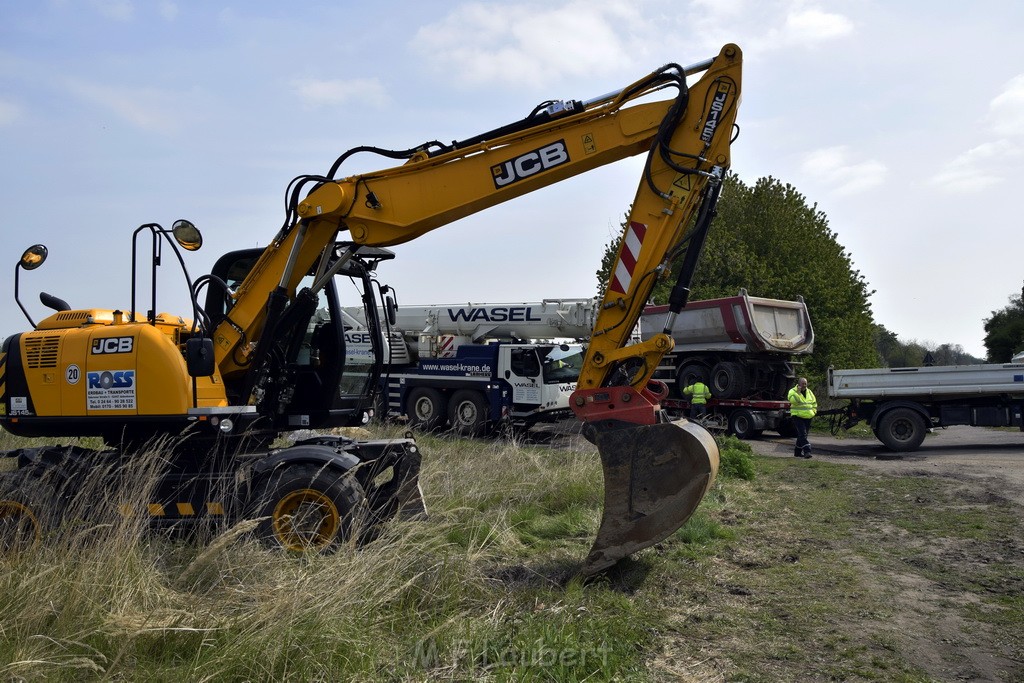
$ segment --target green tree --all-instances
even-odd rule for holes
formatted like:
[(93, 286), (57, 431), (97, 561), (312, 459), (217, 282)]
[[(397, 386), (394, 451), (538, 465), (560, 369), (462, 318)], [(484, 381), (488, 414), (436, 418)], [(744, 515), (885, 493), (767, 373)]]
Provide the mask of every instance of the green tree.
[[(808, 306), (815, 331), (815, 352), (805, 363), (805, 373), (821, 381), (829, 364), (839, 367), (873, 367), (879, 363), (872, 337), (875, 329), (868, 300), (872, 292), (829, 226), (827, 217), (794, 188), (771, 177), (762, 178), (749, 187), (732, 174), (728, 174), (717, 213), (693, 280), (691, 298), (695, 300), (735, 295), (744, 287), (751, 295), (790, 300), (803, 296)], [(658, 283), (652, 296), (654, 303), (664, 303), (675, 279), (674, 273)], [(614, 259), (616, 245), (610, 245), (597, 279), (603, 288)]]
[(986, 333), (984, 340), (988, 362), (997, 363), (1008, 362), (1016, 352), (1024, 350), (1024, 286), (1020, 296), (1010, 296), (1008, 305), (997, 311), (993, 311), (991, 317), (984, 320), (984, 329)]

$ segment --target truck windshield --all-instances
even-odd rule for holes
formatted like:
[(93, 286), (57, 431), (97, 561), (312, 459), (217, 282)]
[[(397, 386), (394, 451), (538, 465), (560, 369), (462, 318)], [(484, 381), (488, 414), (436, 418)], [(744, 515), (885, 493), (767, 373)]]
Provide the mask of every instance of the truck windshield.
[(537, 348), (542, 360), (542, 376), (544, 384), (574, 383), (578, 380), (584, 357), (584, 348), (580, 345), (564, 345)]

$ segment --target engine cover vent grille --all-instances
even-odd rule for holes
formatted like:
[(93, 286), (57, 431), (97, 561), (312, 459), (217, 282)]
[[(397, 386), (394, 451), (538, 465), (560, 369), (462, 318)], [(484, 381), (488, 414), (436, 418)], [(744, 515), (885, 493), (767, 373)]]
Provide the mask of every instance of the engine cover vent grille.
[(28, 368), (33, 369), (56, 368), (58, 363), (60, 336), (49, 336), (47, 337), (30, 337), (24, 339)]

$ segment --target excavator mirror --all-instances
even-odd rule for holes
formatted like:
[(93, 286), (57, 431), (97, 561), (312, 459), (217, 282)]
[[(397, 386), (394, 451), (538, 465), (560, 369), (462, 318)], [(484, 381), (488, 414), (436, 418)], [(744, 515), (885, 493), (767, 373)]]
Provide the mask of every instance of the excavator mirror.
[(187, 340), (185, 352), (187, 369), (190, 377), (204, 377), (213, 375), (216, 369), (213, 339), (207, 338), (195, 337)]
[(34, 270), (43, 264), (47, 257), (48, 253), (47, 247), (41, 244), (37, 244), (28, 248), (23, 254), (20, 260), (20, 266), (25, 270)]
[(389, 294), (385, 295), (384, 302), (385, 312), (389, 326), (393, 326), (396, 324), (397, 308), (394, 298)]
[(196, 251), (201, 247), (203, 242), (201, 234), (197, 227), (188, 220), (176, 220), (172, 227), (172, 233), (177, 243), (186, 250), (191, 251)]

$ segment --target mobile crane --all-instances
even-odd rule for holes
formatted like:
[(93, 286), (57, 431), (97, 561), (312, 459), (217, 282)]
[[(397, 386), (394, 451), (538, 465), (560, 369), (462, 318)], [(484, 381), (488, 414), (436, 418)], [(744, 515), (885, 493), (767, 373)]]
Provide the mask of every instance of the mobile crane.
[[(714, 57), (684, 68), (671, 63), (618, 91), (586, 101), (547, 101), (521, 120), (449, 145), (434, 140), (404, 151), (358, 146), (339, 157), (326, 175), (300, 175), (287, 187), (284, 225), (265, 249), (234, 251), (218, 259), (211, 274), (190, 282), (192, 319), (156, 312), (156, 269), (166, 243), (185, 269), (179, 249), (198, 249), (202, 237), (191, 223), (179, 220), (170, 231), (150, 222), (134, 232), (131, 310), (77, 309), (44, 292), (41, 301), (57, 311), (29, 330), (5, 339), (0, 356), (0, 426), (19, 436), (100, 436), (110, 448), (93, 450), (78, 446), (23, 448), (3, 454), (16, 460), (17, 469), (0, 477), (0, 527), (7, 538), (33, 540), (58, 525), (69, 491), (102, 463), (113, 476), (132, 461), (139, 445), (158, 434), (176, 437), (153, 502), (146, 506), (154, 522), (186, 523), (202, 517), (264, 518), (259, 536), (288, 549), (326, 549), (359, 533), (360, 520), (372, 522), (423, 509), (418, 482), (420, 451), (413, 437), (366, 441), (330, 436), (313, 437), (286, 448), (266, 449), (278, 434), (291, 430), (362, 424), (371, 411), (382, 362), (382, 338), (372, 335), (373, 357), (357, 357), (346, 350), (337, 278), (357, 284), (370, 331), (379, 329), (378, 302), (387, 310), (394, 302), (373, 276), (378, 264), (394, 256), (386, 247), (406, 242), (462, 217), (626, 157), (647, 153), (646, 162), (571, 404), (600, 453), (605, 481), (604, 511), (596, 539), (579, 573), (589, 576), (668, 536), (688, 519), (715, 478), (718, 448), (706, 430), (685, 420), (669, 422), (658, 407), (668, 390), (651, 379), (661, 357), (672, 348), (671, 325), (683, 307), (729, 163), (740, 93), (742, 54), (730, 43)], [(629, 346), (628, 340), (656, 281), (681, 259), (664, 332)], [(135, 311), (136, 242), (148, 232), (152, 238), (152, 308), (142, 315)], [(372, 152), (405, 163), (385, 170), (336, 179), (342, 164), (355, 153)], [(15, 270), (15, 299), (20, 269), (36, 269), (46, 256), (45, 246), (28, 248)], [(660, 101), (654, 95), (666, 89), (675, 95)]]
[[(412, 425), (427, 430), (450, 428), (460, 434), (480, 437), (501, 426), (527, 429), (534, 424), (574, 417), (568, 405), (584, 356), (584, 346), (579, 341), (590, 337), (597, 311), (597, 300), (592, 299), (547, 299), (540, 301), (490, 304), (472, 303), (397, 306), (393, 322), (386, 330), (388, 351), (386, 367), (381, 380), (382, 392), (377, 410), (385, 417), (405, 418)], [(346, 310), (352, 316), (350, 338), (366, 331), (361, 309)]]

